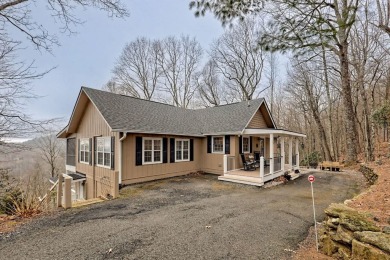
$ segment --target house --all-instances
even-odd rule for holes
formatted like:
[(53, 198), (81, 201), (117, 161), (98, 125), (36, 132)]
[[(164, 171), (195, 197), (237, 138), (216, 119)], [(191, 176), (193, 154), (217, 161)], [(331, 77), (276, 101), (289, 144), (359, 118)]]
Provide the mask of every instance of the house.
[[(220, 175), (221, 180), (245, 183), (260, 186), (267, 180), (280, 176), (286, 170), (299, 166), (298, 138), (306, 135), (277, 128), (264, 99), (259, 99), (202, 109), (186, 109), (160, 103), (112, 93), (90, 88), (82, 87), (68, 124), (56, 137), (66, 138), (66, 169), (68, 176), (77, 175), (77, 184), (72, 192), (79, 193), (73, 196), (80, 199), (87, 199), (103, 196), (117, 196), (118, 186), (182, 175), (198, 171)], [(260, 168), (252, 172), (241, 171), (242, 163), (240, 156), (243, 153), (253, 154), (260, 163)], [(288, 146), (288, 157), (285, 159), (285, 142)]]

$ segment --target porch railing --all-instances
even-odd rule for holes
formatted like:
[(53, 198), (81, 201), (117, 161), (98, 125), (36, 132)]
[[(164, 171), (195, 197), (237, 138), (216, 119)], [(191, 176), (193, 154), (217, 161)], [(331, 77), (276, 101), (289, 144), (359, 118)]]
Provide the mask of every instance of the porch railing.
[(236, 169), (236, 160), (235, 156), (232, 156), (224, 155), (224, 173), (227, 173), (228, 172)]
[(281, 161), (282, 163), (282, 156), (277, 156), (279, 157), (274, 157), (274, 169), (275, 173), (276, 171), (280, 171), (282, 168)]

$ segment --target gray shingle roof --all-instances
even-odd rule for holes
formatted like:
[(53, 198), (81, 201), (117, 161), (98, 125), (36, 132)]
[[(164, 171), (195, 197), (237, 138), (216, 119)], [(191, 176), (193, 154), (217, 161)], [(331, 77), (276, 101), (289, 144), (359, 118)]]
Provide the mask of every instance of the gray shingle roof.
[(264, 99), (259, 99), (215, 107), (200, 109), (186, 109), (164, 104), (99, 90), (83, 87), (82, 89), (95, 105), (102, 115), (113, 131), (120, 131), (185, 135), (201, 136), (207, 134), (238, 132), (242, 131), (246, 126), (253, 115), (259, 108)]

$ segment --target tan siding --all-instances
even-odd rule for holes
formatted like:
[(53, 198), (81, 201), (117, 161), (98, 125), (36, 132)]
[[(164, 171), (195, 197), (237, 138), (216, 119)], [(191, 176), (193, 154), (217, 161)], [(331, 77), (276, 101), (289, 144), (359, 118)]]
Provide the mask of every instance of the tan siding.
[(252, 119), (250, 123), (249, 123), (247, 128), (268, 128), (267, 124), (262, 113), (261, 114), (260, 108), (256, 113)]
[[(180, 137), (180, 139), (194, 139), (194, 161), (170, 163), (170, 145), (169, 138), (173, 137), (175, 136), (157, 135), (143, 135), (129, 134), (123, 142), (123, 162), (122, 183), (127, 184), (152, 180), (182, 175), (201, 170), (200, 169), (200, 154), (201, 140), (200, 138), (184, 137)], [(163, 163), (135, 166), (135, 144), (136, 136), (151, 137), (161, 138), (166, 137), (168, 138), (168, 163)]]
[[(115, 165), (115, 170), (119, 170), (119, 137), (118, 133), (112, 133), (109, 127), (99, 112), (91, 102), (88, 102), (83, 115), (80, 121), (77, 131), (77, 139), (84, 138), (92, 138), (95, 136), (115, 136)], [(77, 151), (76, 160), (76, 170), (87, 175), (87, 181), (86, 185), (87, 193), (87, 199), (92, 198), (96, 195), (93, 194), (94, 186), (97, 189), (96, 194), (99, 197), (101, 189), (100, 180), (106, 176), (111, 176), (115, 171), (110, 169), (97, 166), (94, 167), (84, 163), (79, 163), (78, 160), (79, 153)], [(93, 182), (93, 178), (94, 168), (95, 170), (95, 183)], [(76, 146), (78, 151), (78, 145)]]

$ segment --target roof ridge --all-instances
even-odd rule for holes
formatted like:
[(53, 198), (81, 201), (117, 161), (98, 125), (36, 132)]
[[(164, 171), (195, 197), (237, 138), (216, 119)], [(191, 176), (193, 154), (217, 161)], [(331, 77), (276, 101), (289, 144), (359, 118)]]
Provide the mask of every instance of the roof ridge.
[(197, 111), (202, 110), (209, 109), (226, 106), (239, 104), (244, 102), (248, 102), (260, 100), (264, 100), (264, 98), (259, 98), (248, 100), (243, 101), (239, 101), (232, 103), (219, 105), (211, 107), (197, 108), (193, 109), (189, 108), (185, 108), (176, 106), (169, 104), (156, 101), (152, 100), (142, 99), (144, 98), (135, 97), (124, 94), (120, 94), (112, 92), (105, 90), (92, 88), (90, 87), (83, 86), (80, 88), (84, 89), (88, 89), (88, 90), (104, 92), (105, 93), (115, 95), (126, 97), (142, 101), (155, 103), (157, 104), (166, 105), (172, 107), (189, 111)]
[(80, 87), (83, 89), (88, 89), (88, 90), (104, 92), (105, 93), (114, 95), (121, 96), (138, 100), (148, 102), (156, 103), (158, 104), (170, 106), (176, 108), (188, 110), (192, 110), (193, 109), (188, 109), (180, 107), (175, 106), (170, 104), (160, 102), (152, 100), (142, 99), (144, 98), (135, 97), (128, 95), (124, 94), (120, 94), (112, 92), (105, 90), (92, 88), (84, 86)]

